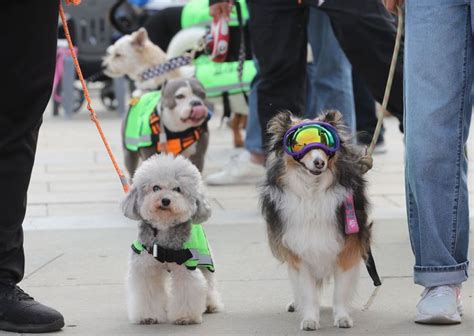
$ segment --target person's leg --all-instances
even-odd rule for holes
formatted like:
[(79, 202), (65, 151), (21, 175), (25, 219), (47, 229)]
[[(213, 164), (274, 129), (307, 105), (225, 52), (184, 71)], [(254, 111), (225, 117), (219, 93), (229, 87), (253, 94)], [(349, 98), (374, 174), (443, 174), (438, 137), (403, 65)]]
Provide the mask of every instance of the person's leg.
[(262, 143), (262, 133), (260, 124), (258, 116), (258, 101), (257, 92), (258, 86), (260, 81), (258, 71), (258, 66), (257, 62), (255, 62), (257, 70), (257, 73), (253, 80), (251, 84), (251, 90), (249, 96), (249, 109), (245, 140), (245, 149), (256, 157), (254, 158), (260, 162), (254, 162), (263, 164), (263, 160), (256, 159), (264, 156), (264, 149)]
[[(315, 65), (313, 61), (307, 62), (306, 72), (307, 76), (306, 77), (306, 93), (305, 110), (303, 118), (308, 119), (312, 119), (316, 117), (319, 112), (316, 107), (316, 99), (317, 93), (315, 87), (316, 78), (315, 75)], [(308, 37), (310, 36), (310, 32), (308, 28)], [(308, 26), (309, 28), (309, 23)]]
[(408, 0), (406, 4), (405, 93), (406, 113), (405, 117), (406, 149), (406, 186), (409, 229), (413, 251), (415, 255), (414, 282), (427, 288), (418, 306), (417, 323), (452, 323), (461, 322), (456, 303), (454, 286), (466, 281), (468, 274), (469, 207), (467, 187), (467, 161), (465, 150), (472, 110), (470, 95), (472, 80), (472, 35), (470, 9), (464, 0)]
[[(371, 143), (376, 127), (378, 121), (375, 101), (370, 91), (366, 85), (364, 80), (357, 74), (353, 73), (353, 86), (356, 115), (356, 119), (357, 139), (359, 144), (368, 145)], [(384, 139), (384, 129), (383, 125), (377, 142), (377, 146), (383, 145)]]
[[(263, 166), (265, 159), (264, 149), (262, 143), (262, 136), (260, 124), (257, 111), (257, 90), (259, 82), (259, 76), (258, 72), (251, 84), (251, 90), (249, 96), (249, 109), (245, 140), (245, 150), (235, 156), (231, 157), (230, 161), (219, 171), (206, 177), (205, 182), (210, 185), (228, 185), (237, 184), (256, 183), (265, 173)], [(258, 64), (255, 62), (256, 67), (258, 71)]]
[(0, 72), (6, 84), (2, 86), (1, 96), (2, 106), (0, 110), (0, 184), (2, 188), (0, 199), (0, 272), (0, 329), (10, 330), (20, 332), (57, 330), (63, 326), (64, 322), (60, 314), (34, 301), (14, 287), (24, 276), (24, 261), (22, 224), (26, 208), (26, 196), (34, 160), (38, 132), (44, 110), (51, 94), (55, 64), (59, 0), (27, 1), (10, 0), (0, 2), (0, 39), (7, 51), (0, 53)]
[(313, 86), (312, 92), (314, 95), (314, 111), (306, 111), (312, 115), (316, 115), (325, 110), (332, 109), (338, 110), (342, 113), (345, 122), (352, 135), (355, 134), (355, 112), (352, 82), (351, 66), (340, 46), (334, 34), (328, 15), (317, 8), (312, 7), (309, 11), (308, 34), (308, 38), (313, 54), (313, 72), (310, 81)]
[(307, 52), (306, 25), (306, 16), (307, 8), (295, 1), (279, 0), (266, 0), (262, 1), (248, 0), (248, 7), (250, 16), (249, 25), (252, 48), (260, 67), (260, 81), (258, 87), (258, 111), (264, 145), (267, 140), (266, 128), (268, 121), (280, 111), (289, 110), (298, 116), (304, 113), (306, 56)]
[(408, 202), (408, 215), (410, 231), (416, 260), (415, 273), (415, 282), (426, 287), (461, 283), (467, 279), (467, 254), (469, 231), (469, 217), (467, 183), (467, 160), (464, 149), (468, 135), (472, 107), (470, 97), (472, 77), (471, 62), (472, 42), (470, 12), (464, 0), (441, 1), (437, 0), (409, 0), (406, 6), (406, 47), (405, 52), (406, 146), (406, 168), (409, 197)]
[(159, 46), (162, 50), (166, 51), (171, 40), (175, 34), (181, 30), (181, 14), (183, 10), (183, 7), (176, 6), (178, 7), (171, 7), (163, 9), (157, 12), (149, 17), (144, 24), (144, 28), (147, 30), (150, 40), (155, 44)]
[[(376, 100), (380, 103), (382, 102), (396, 37), (396, 23), (394, 17), (388, 13), (381, 0), (325, 0), (320, 8), (328, 14), (336, 36), (354, 71), (364, 79)], [(403, 56), (403, 43), (402, 43), (387, 109), (402, 122), (403, 118)]]
[[(0, 39), (9, 52), (0, 53), (0, 66), (2, 75), (9, 85), (4, 85), (2, 91), (2, 108), (0, 108), (0, 183), (3, 189), (0, 198), (0, 260), (0, 278), (8, 277), (18, 282), (23, 278), (24, 265), (22, 224), (26, 207), (26, 195), (34, 159), (37, 137), (42, 115), (51, 94), (55, 63), (58, 0), (45, 1), (40, 4), (35, 1), (23, 1), (19, 2), (11, 0), (1, 4), (0, 19)], [(20, 13), (25, 17), (21, 20), (17, 19)]]

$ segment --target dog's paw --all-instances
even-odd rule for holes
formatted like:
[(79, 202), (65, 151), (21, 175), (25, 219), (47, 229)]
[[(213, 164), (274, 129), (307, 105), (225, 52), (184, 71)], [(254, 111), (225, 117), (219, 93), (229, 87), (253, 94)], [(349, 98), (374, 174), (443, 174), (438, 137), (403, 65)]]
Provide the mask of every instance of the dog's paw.
[(216, 313), (222, 311), (223, 309), (223, 308), (222, 304), (218, 303), (209, 303), (211, 304), (207, 304), (205, 313), (208, 314)]
[(340, 328), (349, 328), (353, 327), (353, 321), (350, 316), (341, 316), (339, 317), (335, 317), (334, 322), (334, 326)]
[(153, 318), (144, 318), (139, 321), (139, 324), (144, 325), (158, 324), (158, 320)]
[(305, 319), (303, 320), (302, 321), (300, 327), (303, 330), (310, 331), (314, 330), (318, 330), (320, 327), (320, 322), (312, 319)]
[(294, 302), (290, 302), (287, 306), (287, 311), (290, 312), (295, 312), (296, 310), (296, 306)]
[(220, 299), (220, 297), (217, 291), (212, 292), (208, 293), (205, 313), (207, 314), (216, 313), (222, 311), (224, 307)]
[(184, 325), (201, 324), (202, 322), (202, 316), (198, 316), (200, 317), (183, 317), (175, 319), (173, 323), (176, 325)]

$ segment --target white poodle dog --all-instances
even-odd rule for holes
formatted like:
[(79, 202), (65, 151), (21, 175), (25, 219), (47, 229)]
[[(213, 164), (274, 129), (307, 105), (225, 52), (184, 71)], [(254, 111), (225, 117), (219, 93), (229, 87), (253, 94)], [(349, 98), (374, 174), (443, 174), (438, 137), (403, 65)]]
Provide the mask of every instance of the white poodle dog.
[(135, 173), (131, 190), (121, 204), (124, 215), (139, 222), (138, 238), (132, 245), (126, 282), (126, 290), (129, 319), (132, 323), (143, 324), (163, 323), (169, 321), (175, 324), (196, 324), (202, 322), (202, 314), (217, 312), (222, 308), (214, 274), (214, 266), (208, 243), (201, 224), (210, 217), (211, 211), (208, 201), (205, 197), (200, 173), (190, 161), (180, 156), (176, 157), (162, 154), (153, 156), (144, 162)]

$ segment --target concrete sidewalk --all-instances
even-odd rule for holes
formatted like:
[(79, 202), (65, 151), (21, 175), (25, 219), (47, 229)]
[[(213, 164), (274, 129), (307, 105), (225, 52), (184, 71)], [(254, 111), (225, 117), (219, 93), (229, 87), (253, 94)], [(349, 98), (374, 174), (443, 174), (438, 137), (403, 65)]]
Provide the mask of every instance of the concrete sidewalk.
[[(73, 120), (54, 119), (47, 115), (41, 133), (36, 164), (29, 194), (29, 208), (25, 225), (25, 244), (27, 259), (27, 271), (22, 285), (31, 295), (63, 312), (67, 322), (62, 334), (97, 335), (144, 335), (148, 334), (175, 335), (279, 335), (311, 334), (299, 330), (299, 315), (285, 312), (285, 307), (291, 298), (285, 267), (279, 265), (271, 255), (267, 246), (265, 229), (258, 207), (258, 194), (255, 186), (209, 187), (214, 215), (207, 225), (207, 234), (214, 248), (220, 290), (225, 306), (225, 312), (205, 316), (203, 324), (196, 326), (155, 325), (149, 326), (132, 325), (127, 321), (123, 283), (130, 243), (135, 239), (135, 224), (122, 216), (118, 208), (123, 192), (93, 125), (83, 111)], [(373, 292), (371, 280), (363, 269), (359, 292), (354, 304), (355, 327), (346, 331), (332, 327), (331, 298), (331, 285), (325, 291), (319, 334), (376, 335), (471, 335), (474, 327), (474, 281), (465, 282), (463, 295), (466, 313), (462, 325), (447, 327), (432, 327), (416, 325), (412, 321), (422, 288), (414, 285), (411, 277), (413, 258), (410, 248), (405, 217), (403, 174), (403, 142), (395, 121), (391, 119), (386, 122), (386, 138), (388, 153), (375, 157), (375, 167), (368, 175), (375, 227), (374, 256), (384, 283), (367, 311), (361, 310)], [(218, 119), (211, 122), (211, 142), (205, 174), (215, 171), (236, 151), (232, 149), (230, 131), (218, 128)], [(111, 113), (100, 113), (104, 128), (117, 155), (121, 158), (120, 119)], [(471, 144), (471, 158), (474, 152)]]

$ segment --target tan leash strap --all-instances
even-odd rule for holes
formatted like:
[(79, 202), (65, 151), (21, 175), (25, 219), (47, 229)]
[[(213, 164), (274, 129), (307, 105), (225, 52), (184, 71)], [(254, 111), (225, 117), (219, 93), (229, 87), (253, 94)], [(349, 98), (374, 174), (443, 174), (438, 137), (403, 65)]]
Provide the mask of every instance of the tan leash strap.
[(372, 168), (373, 164), (373, 160), (372, 156), (380, 134), (383, 123), (383, 119), (386, 112), (389, 99), (395, 71), (399, 53), (401, 43), (401, 39), (403, 32), (404, 23), (403, 10), (398, 6), (398, 24), (397, 31), (396, 40), (394, 48), (388, 77), (383, 100), (381, 108), (378, 114), (378, 120), (371, 143), (367, 150), (366, 154), (361, 158), (359, 162), (363, 173), (367, 172)]

